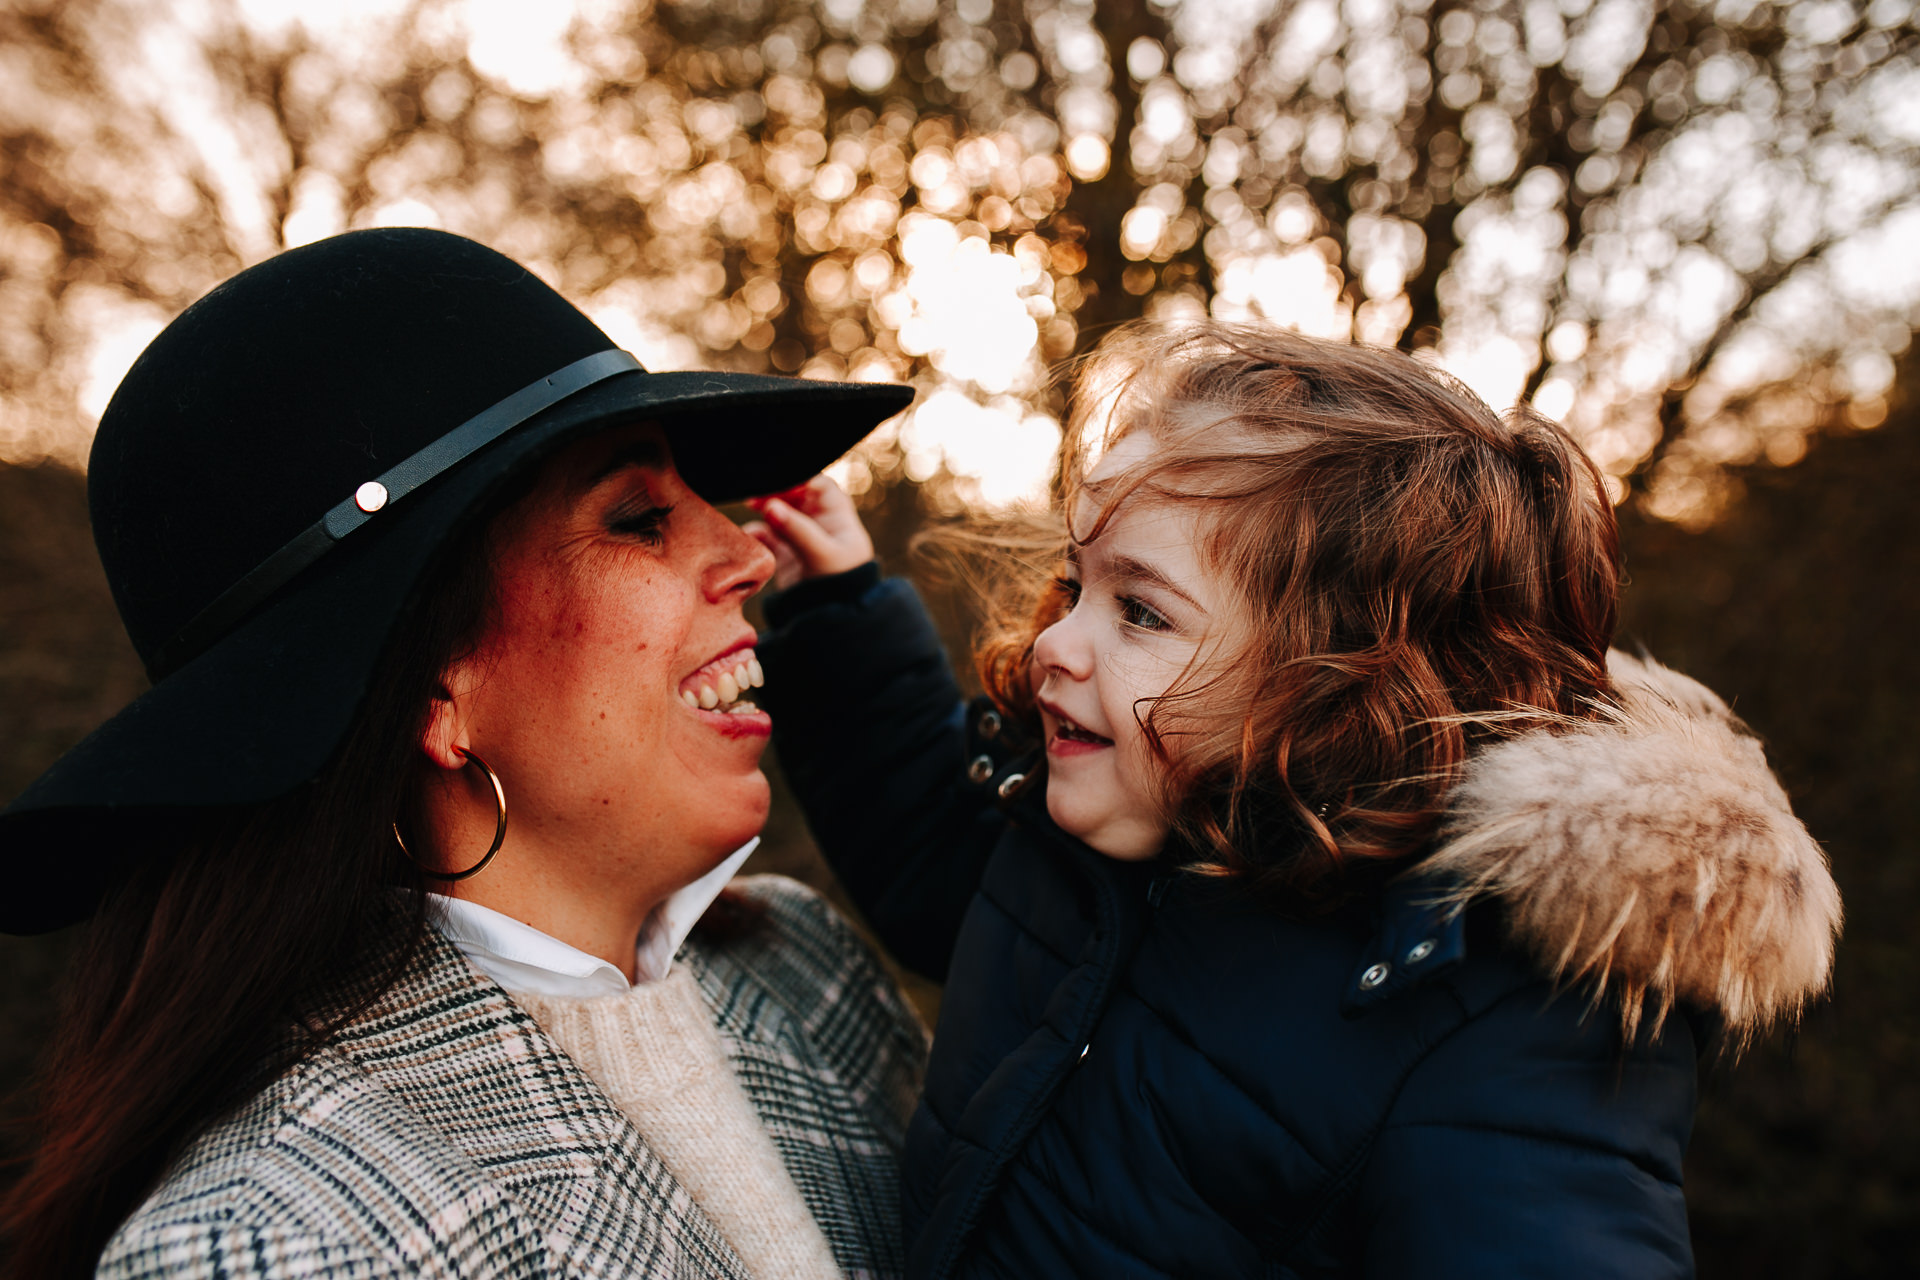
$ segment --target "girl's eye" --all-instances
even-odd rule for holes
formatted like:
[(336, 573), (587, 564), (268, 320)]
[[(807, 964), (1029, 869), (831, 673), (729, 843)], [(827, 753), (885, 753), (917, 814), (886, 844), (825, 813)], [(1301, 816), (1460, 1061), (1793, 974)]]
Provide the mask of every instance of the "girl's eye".
[(1119, 600), (1121, 617), (1127, 625), (1150, 631), (1162, 631), (1171, 629), (1171, 622), (1143, 601), (1135, 597), (1127, 596)]
[(615, 532), (635, 537), (649, 544), (657, 544), (662, 540), (666, 521), (673, 508), (669, 506), (650, 506), (634, 512), (614, 515), (609, 527)]
[(1064, 575), (1058, 575), (1053, 579), (1052, 586), (1070, 611), (1079, 602), (1082, 586), (1078, 580)]

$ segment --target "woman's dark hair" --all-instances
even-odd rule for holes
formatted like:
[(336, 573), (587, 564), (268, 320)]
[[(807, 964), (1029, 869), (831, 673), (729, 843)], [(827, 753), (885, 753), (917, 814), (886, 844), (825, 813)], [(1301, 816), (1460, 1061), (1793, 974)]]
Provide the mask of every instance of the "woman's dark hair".
[[(1080, 372), (1062, 451), (1060, 500), (1047, 527), (1000, 538), (1012, 550), (1092, 542), (1127, 500), (1179, 504), (1199, 514), (1205, 559), (1234, 585), (1247, 606), (1241, 659), (1223, 674), (1188, 677), (1135, 710), (1165, 769), (1170, 816), (1197, 869), (1288, 895), (1331, 900), (1429, 842), (1469, 751), (1489, 739), (1593, 716), (1611, 692), (1605, 657), (1617, 615), (1620, 557), (1616, 520), (1597, 468), (1563, 429), (1522, 407), (1503, 419), (1456, 381), (1400, 352), (1318, 340), (1271, 327), (1207, 323), (1177, 328), (1140, 324), (1110, 334)], [(1066, 607), (1031, 554), (976, 653), (985, 687), (1010, 714), (1033, 720), (1033, 641)], [(1099, 451), (1141, 431), (1154, 440), (1148, 459), (1089, 487)], [(1300, 839), (1272, 839), (1275, 826), (1299, 833)]]
[[(492, 606), (488, 523), (478, 522), (453, 541), (406, 613), (350, 733), (322, 774), (283, 797), (256, 807), (195, 815), (174, 853), (137, 858), (97, 912), (68, 978), (60, 1028), (38, 1078), (33, 1151), (23, 1176), (0, 1203), (5, 1275), (42, 1280), (91, 1275), (103, 1246), (188, 1142), (281, 1071), (312, 1053), (398, 981), (423, 939), (426, 878), (396, 847), (389, 825), (406, 804), (420, 763), (419, 740), (445, 666), (480, 640)], [(364, 979), (342, 991), (348, 974)], [(169, 829), (157, 815), (150, 830)]]

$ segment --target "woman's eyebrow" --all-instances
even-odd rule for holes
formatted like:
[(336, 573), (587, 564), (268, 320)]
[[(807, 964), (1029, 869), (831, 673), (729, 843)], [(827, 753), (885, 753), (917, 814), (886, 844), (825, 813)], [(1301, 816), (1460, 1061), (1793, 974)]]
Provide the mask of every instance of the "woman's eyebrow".
[(628, 443), (615, 451), (589, 478), (588, 487), (596, 486), (608, 477), (628, 467), (660, 469), (667, 465), (667, 455), (663, 446), (656, 440), (636, 440)]
[(1203, 615), (1209, 613), (1202, 605), (1155, 566), (1137, 558), (1123, 554), (1114, 557), (1111, 564), (1113, 575), (1124, 580), (1144, 583), (1164, 590), (1182, 600)]

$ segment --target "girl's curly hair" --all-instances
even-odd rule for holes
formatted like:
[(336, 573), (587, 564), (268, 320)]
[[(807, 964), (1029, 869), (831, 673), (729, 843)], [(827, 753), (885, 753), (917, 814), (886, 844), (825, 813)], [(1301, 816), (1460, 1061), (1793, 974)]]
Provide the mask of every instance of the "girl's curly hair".
[[(1125, 501), (1186, 503), (1199, 513), (1204, 559), (1227, 576), (1248, 605), (1238, 661), (1183, 677), (1165, 694), (1135, 708), (1149, 745), (1165, 767), (1169, 815), (1196, 868), (1292, 895), (1339, 897), (1345, 871), (1409, 858), (1430, 841), (1462, 764), (1481, 741), (1589, 716), (1611, 694), (1604, 660), (1617, 617), (1620, 559), (1617, 523), (1596, 467), (1560, 427), (1522, 407), (1503, 420), (1460, 383), (1400, 352), (1323, 341), (1269, 327), (1211, 323), (1173, 328), (1143, 323), (1114, 332), (1078, 371), (1052, 513), (1022, 537), (1005, 528), (975, 540), (1050, 553), (1002, 558), (1023, 566), (998, 591), (998, 609), (975, 652), (984, 685), (1006, 712), (1037, 726), (1031, 674), (1034, 640), (1065, 608), (1046, 561), (1099, 536)], [(1155, 437), (1149, 458), (1087, 492), (1087, 478), (1102, 451), (1142, 430)]]

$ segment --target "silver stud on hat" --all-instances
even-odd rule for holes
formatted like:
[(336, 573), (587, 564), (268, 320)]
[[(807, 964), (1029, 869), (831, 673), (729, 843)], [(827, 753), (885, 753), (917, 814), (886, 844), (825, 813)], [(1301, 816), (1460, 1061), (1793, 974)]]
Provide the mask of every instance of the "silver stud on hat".
[(356, 504), (362, 511), (370, 514), (379, 510), (387, 503), (389, 494), (385, 486), (376, 481), (369, 481), (359, 486), (355, 492), (354, 499)]

